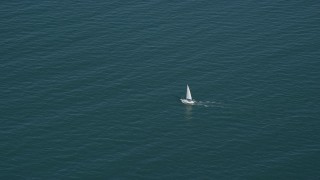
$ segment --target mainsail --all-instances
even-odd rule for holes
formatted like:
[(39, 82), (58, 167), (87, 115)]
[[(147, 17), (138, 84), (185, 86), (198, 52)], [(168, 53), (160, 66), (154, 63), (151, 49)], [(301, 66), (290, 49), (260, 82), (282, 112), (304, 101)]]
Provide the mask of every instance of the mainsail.
[(192, 98), (190, 90), (188, 84), (187, 86), (186, 99), (188, 100), (192, 100)]

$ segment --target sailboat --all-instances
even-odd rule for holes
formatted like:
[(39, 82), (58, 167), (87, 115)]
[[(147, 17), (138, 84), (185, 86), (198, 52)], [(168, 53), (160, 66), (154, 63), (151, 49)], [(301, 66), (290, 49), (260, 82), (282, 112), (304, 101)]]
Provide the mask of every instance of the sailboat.
[(191, 94), (189, 86), (187, 85), (186, 95), (186, 99), (180, 99), (182, 103), (192, 105), (195, 103), (195, 100), (193, 100)]

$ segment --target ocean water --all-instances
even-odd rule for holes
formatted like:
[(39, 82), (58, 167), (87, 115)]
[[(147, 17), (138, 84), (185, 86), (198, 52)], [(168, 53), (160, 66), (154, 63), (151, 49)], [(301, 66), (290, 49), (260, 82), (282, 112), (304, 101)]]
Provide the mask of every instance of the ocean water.
[[(320, 1), (274, 1), (216, 1), (202, 0), (171, 1), (161, 0), (139, 1), (84, 1), (80, 0), (62, 1), (13, 1), (0, 2), (0, 123), (0, 179), (240, 179), (320, 179), (320, 12)], [(193, 106), (183, 105), (178, 99), (185, 96), (186, 84), (190, 86), (193, 97), (199, 102)]]

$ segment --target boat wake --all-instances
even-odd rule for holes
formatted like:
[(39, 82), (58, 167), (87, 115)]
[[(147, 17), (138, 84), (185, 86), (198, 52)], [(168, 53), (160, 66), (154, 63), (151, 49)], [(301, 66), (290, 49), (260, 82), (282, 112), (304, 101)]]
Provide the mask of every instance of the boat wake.
[(196, 101), (194, 105), (198, 106), (209, 107), (221, 107), (222, 109), (223, 105), (221, 103), (213, 101)]

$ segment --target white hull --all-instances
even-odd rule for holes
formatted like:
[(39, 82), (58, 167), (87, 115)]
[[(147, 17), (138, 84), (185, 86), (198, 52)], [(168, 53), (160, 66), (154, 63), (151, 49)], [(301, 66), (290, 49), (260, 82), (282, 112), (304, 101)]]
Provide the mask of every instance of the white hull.
[(191, 105), (195, 104), (195, 101), (194, 100), (180, 99), (182, 103), (186, 104)]

